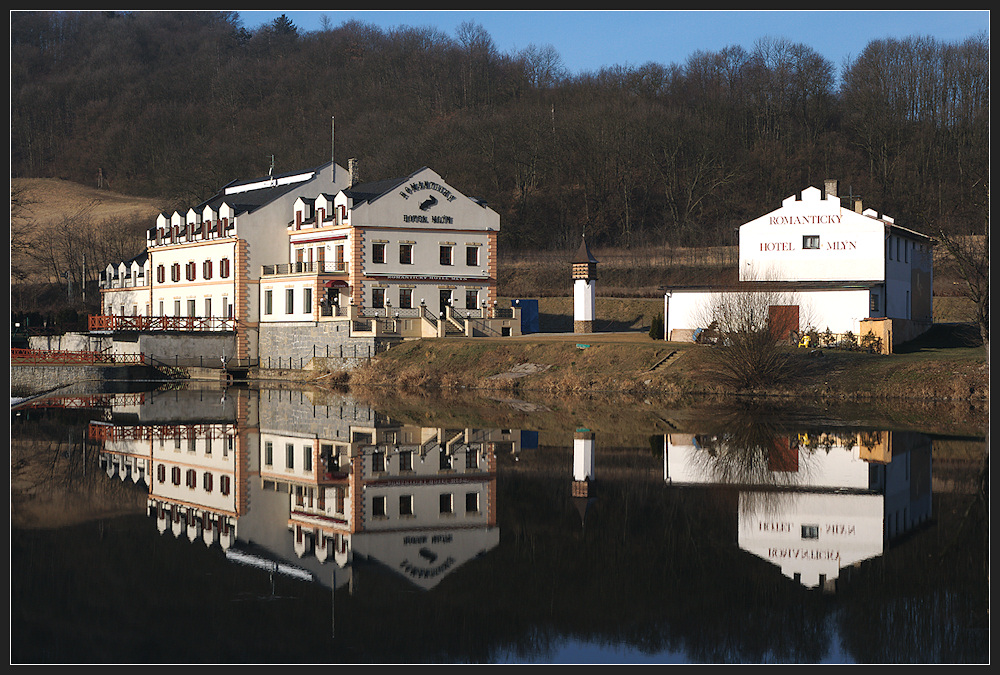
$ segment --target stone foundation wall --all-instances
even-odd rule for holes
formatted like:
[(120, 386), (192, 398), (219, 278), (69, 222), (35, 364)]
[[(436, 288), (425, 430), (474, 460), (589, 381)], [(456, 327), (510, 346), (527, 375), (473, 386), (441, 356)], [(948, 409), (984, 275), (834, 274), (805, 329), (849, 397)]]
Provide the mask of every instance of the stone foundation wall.
[(388, 348), (393, 342), (384, 338), (364, 337), (350, 337), (348, 325), (342, 321), (302, 324), (261, 324), (259, 331), (259, 366), (263, 369), (304, 369), (318, 366), (351, 370)]

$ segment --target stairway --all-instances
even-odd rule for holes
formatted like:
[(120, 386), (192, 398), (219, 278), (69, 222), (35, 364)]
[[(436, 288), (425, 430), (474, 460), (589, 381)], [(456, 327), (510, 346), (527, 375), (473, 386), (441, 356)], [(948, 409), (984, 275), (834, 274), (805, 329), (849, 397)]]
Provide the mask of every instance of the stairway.
[(679, 350), (674, 350), (647, 370), (646, 373), (651, 373), (655, 371), (661, 370), (666, 367), (676, 359), (680, 354)]

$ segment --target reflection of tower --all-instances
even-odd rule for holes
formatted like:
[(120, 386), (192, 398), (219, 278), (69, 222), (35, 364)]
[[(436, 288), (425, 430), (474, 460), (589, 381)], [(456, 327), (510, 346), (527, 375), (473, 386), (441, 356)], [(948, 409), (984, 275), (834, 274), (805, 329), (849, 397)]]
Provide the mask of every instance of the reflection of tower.
[(594, 433), (587, 429), (578, 429), (574, 435), (572, 498), (581, 516), (581, 521), (585, 520), (586, 513), (595, 496), (594, 492), (594, 457), (595, 437)]
[(590, 252), (584, 236), (580, 247), (572, 261), (572, 274), (574, 282), (574, 333), (593, 333), (593, 324), (595, 312), (595, 292), (596, 270), (597, 261)]

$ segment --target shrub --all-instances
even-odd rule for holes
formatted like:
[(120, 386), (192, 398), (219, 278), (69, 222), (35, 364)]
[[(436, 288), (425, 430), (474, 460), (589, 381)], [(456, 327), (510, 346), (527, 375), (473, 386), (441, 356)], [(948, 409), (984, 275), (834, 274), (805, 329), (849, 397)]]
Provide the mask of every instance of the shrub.
[(649, 332), (650, 337), (655, 340), (660, 340), (664, 339), (664, 319), (662, 314), (657, 314), (651, 321)]

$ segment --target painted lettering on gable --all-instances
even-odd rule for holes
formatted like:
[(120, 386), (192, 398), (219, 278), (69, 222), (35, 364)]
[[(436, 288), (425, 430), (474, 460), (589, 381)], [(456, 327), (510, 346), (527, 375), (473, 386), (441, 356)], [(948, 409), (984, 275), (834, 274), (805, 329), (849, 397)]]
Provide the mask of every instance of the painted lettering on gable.
[(856, 242), (852, 241), (836, 241), (834, 242), (826, 242), (825, 247), (828, 250), (857, 250)]
[(819, 215), (771, 216), (769, 220), (770, 224), (775, 225), (796, 225), (819, 224), (840, 224), (841, 220), (841, 215)]
[(761, 252), (784, 251), (791, 251), (795, 250), (794, 245), (790, 242), (761, 242)]
[(419, 191), (430, 190), (439, 193), (446, 201), (451, 202), (455, 200), (456, 196), (448, 188), (433, 181), (416, 181), (404, 187), (398, 194), (405, 199), (409, 199), (409, 197)]
[(403, 219), (403, 223), (422, 223), (445, 224), (454, 224), (454, 219), (450, 216), (440, 216), (412, 215), (408, 215), (404, 214), (402, 217)]
[[(796, 251), (799, 249), (791, 242), (762, 242), (760, 245), (760, 252), (775, 252)], [(857, 250), (857, 243), (854, 241), (834, 241), (825, 243), (822, 248), (829, 251), (848, 251)]]

